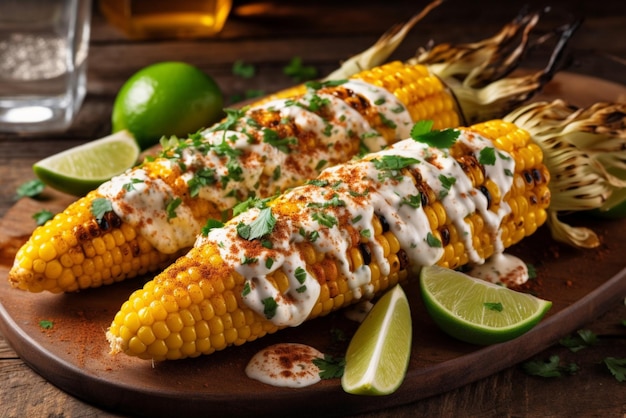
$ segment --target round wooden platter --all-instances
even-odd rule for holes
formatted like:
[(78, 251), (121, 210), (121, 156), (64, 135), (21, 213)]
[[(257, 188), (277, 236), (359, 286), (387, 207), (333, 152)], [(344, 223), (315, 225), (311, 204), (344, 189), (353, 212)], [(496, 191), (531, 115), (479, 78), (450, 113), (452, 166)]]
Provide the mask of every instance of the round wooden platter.
[[(333, 337), (334, 331), (339, 330), (349, 337), (357, 326), (340, 312), (277, 333), (247, 344), (200, 358), (158, 363), (136, 359), (124, 355), (110, 356), (104, 334), (117, 310), (132, 291), (143, 284), (142, 279), (129, 280), (116, 285), (69, 294), (33, 294), (12, 289), (6, 279), (16, 246), (27, 238), (34, 226), (31, 214), (43, 208), (62, 210), (70, 201), (69, 197), (53, 193), (50, 201), (20, 200), (0, 221), (0, 262), (0, 323), (0, 329), (19, 356), (47, 380), (69, 393), (94, 405), (119, 413), (157, 417), (177, 414), (188, 417), (213, 415), (224, 416), (273, 416), (297, 413), (304, 416), (352, 414), (404, 404), (453, 389), (485, 377), (524, 360), (553, 344), (560, 338), (580, 328), (626, 296), (626, 263), (622, 254), (626, 244), (626, 221), (604, 221), (581, 216), (567, 220), (592, 228), (602, 237), (602, 246), (592, 250), (578, 250), (554, 242), (545, 227), (509, 251), (535, 267), (538, 275), (528, 290), (554, 303), (552, 309), (540, 324), (519, 338), (502, 344), (481, 347), (459, 342), (442, 333), (429, 318), (422, 305), (418, 287), (414, 281), (405, 287), (411, 303), (414, 341), (411, 360), (405, 381), (395, 394), (384, 397), (364, 397), (344, 394), (338, 379), (326, 380), (306, 388), (292, 389), (269, 386), (247, 378), (243, 370), (249, 359), (261, 348), (279, 342), (298, 342), (311, 345), (328, 354), (341, 353), (347, 342), (339, 343)], [(625, 100), (626, 87), (585, 76), (563, 73), (547, 86), (541, 98), (563, 98), (582, 106), (601, 100)], [(43, 328), (40, 321), (52, 321), (51, 329)]]

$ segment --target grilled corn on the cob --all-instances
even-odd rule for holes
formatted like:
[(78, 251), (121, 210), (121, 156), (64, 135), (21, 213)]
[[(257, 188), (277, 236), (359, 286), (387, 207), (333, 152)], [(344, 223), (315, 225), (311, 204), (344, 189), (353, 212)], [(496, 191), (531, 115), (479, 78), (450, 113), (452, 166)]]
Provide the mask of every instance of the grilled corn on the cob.
[(421, 266), (435, 264), (454, 268), (470, 263), (477, 263), (530, 235), (546, 220), (546, 209), (550, 203), (549, 173), (543, 162), (543, 153), (526, 131), (504, 121), (492, 121), (458, 131), (450, 130), (422, 134), (412, 131), (415, 138), (402, 141), (383, 151), (325, 170), (319, 177), (272, 200), (261, 201), (220, 227), (209, 230), (206, 236), (199, 237), (194, 248), (132, 295), (116, 316), (107, 334), (113, 350), (155, 360), (176, 359), (211, 353), (231, 345), (239, 345), (288, 326), (294, 326), (376, 294), (418, 272)]
[[(8, 278), (14, 287), (35, 292), (62, 292), (100, 286), (161, 269), (193, 244), (194, 238), (208, 218), (228, 218), (234, 205), (251, 197), (267, 197), (314, 177), (325, 167), (350, 159), (361, 150), (378, 150), (408, 135), (408, 130), (414, 121), (425, 119), (433, 120), (435, 129), (458, 126), (464, 117), (475, 118), (475, 106), (468, 104), (466, 109), (458, 109), (452, 91), (425, 65), (394, 62), (354, 75), (350, 81), (318, 83), (300, 96), (267, 101), (244, 111), (232, 110), (225, 121), (184, 141), (172, 141), (158, 159), (145, 161), (141, 166), (113, 179), (70, 206), (45, 225), (36, 229), (30, 239), (18, 252)], [(503, 76), (492, 71), (492, 67), (500, 65), (506, 70), (518, 60), (528, 40), (524, 36), (519, 47), (509, 55), (498, 54), (499, 48), (510, 49), (514, 33), (521, 31), (525, 34), (536, 24), (536, 15), (528, 15), (504, 27), (505, 36), (499, 35), (483, 42), (494, 62), (490, 59), (489, 72), (494, 83)], [(509, 98), (486, 107), (501, 114), (536, 90), (549, 79), (553, 68), (549, 67), (527, 78), (514, 78), (499, 98)], [(473, 53), (463, 53), (453, 59), (474, 61)], [(438, 68), (445, 68), (437, 57)], [(450, 79), (459, 77), (455, 71)]]

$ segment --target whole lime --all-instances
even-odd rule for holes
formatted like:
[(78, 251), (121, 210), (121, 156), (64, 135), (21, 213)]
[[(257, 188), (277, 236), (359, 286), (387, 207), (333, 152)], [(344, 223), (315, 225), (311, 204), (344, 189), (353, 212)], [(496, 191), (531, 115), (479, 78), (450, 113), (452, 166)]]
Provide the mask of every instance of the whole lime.
[(150, 65), (133, 74), (122, 86), (115, 99), (112, 116), (112, 131), (116, 132), (125, 129), (132, 133), (141, 148), (145, 149), (157, 143), (161, 137), (174, 135), (183, 137), (200, 129), (209, 126), (219, 120), (222, 114), (223, 98), (220, 88), (211, 77), (195, 66), (182, 62), (168, 61)]

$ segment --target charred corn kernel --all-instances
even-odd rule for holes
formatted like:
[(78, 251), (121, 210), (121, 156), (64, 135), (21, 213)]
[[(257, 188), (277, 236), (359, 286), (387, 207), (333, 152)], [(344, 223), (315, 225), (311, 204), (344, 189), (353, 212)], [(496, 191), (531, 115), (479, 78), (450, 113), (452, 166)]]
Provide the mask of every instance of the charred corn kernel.
[[(314, 181), (293, 189), (268, 203), (245, 212), (198, 240), (195, 247), (147, 284), (148, 291), (135, 291), (129, 300), (142, 299), (141, 304), (125, 303), (109, 328), (107, 335), (113, 351), (158, 360), (192, 357), (221, 350), (230, 345), (239, 345), (276, 331), (331, 312), (365, 298), (371, 298), (388, 288), (416, 276), (421, 265), (436, 264), (453, 268), (485, 259), (531, 234), (546, 220), (545, 210), (549, 202), (548, 179), (541, 174), (544, 170), (541, 153), (528, 156), (530, 138), (512, 124), (496, 121), (462, 129), (460, 137), (449, 152), (420, 146), (412, 140), (326, 171)], [(154, 307), (168, 302), (167, 296), (175, 294), (191, 303), (187, 309), (162, 307), (159, 312), (168, 311), (165, 321), (169, 333), (154, 330), (154, 349), (142, 337), (139, 345), (134, 339), (138, 328), (132, 312), (133, 306)], [(256, 238), (247, 237), (243, 231), (246, 225), (259, 226), (260, 219), (272, 220)], [(419, 161), (426, 154), (432, 163), (442, 158), (441, 164), (425, 165)], [(518, 188), (517, 179), (529, 176), (533, 182)], [(471, 199), (476, 210), (465, 216), (465, 208), (471, 206), (463, 199)], [(511, 153), (500, 150), (496, 144), (510, 142)], [(479, 157), (486, 148), (495, 160)], [(402, 166), (408, 155), (417, 157)], [(202, 291), (193, 290), (194, 280)], [(199, 325), (204, 330), (201, 337), (197, 332)], [(182, 297), (193, 292), (195, 297)]]

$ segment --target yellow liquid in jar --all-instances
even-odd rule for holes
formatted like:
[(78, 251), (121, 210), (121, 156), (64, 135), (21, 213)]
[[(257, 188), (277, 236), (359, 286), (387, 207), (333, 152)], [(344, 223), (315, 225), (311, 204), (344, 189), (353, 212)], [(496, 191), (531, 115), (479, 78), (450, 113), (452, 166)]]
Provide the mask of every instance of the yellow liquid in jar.
[(110, 23), (121, 30), (129, 37), (135, 39), (166, 38), (189, 38), (210, 37), (221, 31), (232, 6), (232, 0), (100, 0), (99, 4), (101, 12)]

